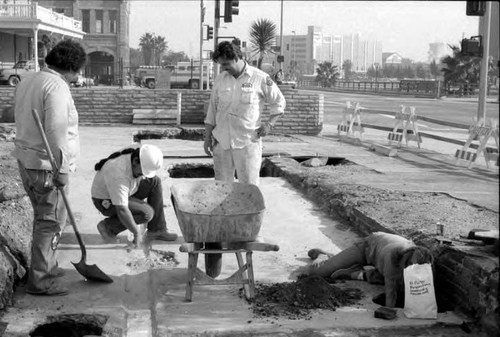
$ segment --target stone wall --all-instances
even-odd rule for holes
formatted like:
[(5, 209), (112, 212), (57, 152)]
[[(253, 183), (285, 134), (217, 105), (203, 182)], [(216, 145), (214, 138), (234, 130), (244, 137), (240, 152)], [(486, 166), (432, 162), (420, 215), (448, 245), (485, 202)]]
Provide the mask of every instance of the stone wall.
[[(203, 124), (204, 112), (204, 103), (209, 100), (210, 91), (190, 90), (165, 90), (133, 89), (124, 89), (100, 87), (93, 88), (73, 88), (72, 92), (80, 118), (80, 124), (111, 124), (115, 123), (124, 124), (132, 124), (132, 109), (175, 109), (177, 105), (177, 94), (181, 93), (181, 124)], [(316, 135), (320, 134), (323, 126), (323, 95), (301, 93), (291, 88), (283, 87), (282, 90), (287, 102), (285, 114), (277, 123), (274, 131), (279, 133)], [(12, 107), (13, 103), (13, 88), (5, 87), (0, 89), (0, 113)], [(265, 117), (268, 113), (267, 106), (264, 112)]]

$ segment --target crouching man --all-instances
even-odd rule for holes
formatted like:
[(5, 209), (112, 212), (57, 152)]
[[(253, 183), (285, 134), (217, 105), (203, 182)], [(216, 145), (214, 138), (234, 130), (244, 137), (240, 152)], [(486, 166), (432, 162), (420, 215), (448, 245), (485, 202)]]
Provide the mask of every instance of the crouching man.
[[(335, 280), (342, 279), (364, 280), (374, 284), (385, 284), (385, 301), (382, 305), (390, 307), (396, 307), (396, 303), (404, 303), (404, 291), (403, 270), (410, 265), (419, 264), (433, 263), (433, 256), (429, 249), (421, 246), (417, 246), (411, 241), (397, 235), (380, 232), (374, 232), (359, 242), (335, 255), (327, 253), (319, 249), (313, 249), (308, 252), (309, 257), (315, 259), (322, 254), (326, 254), (329, 258), (319, 263), (312, 263), (304, 274), (317, 275)], [(375, 268), (366, 270), (363, 266), (372, 266)]]
[(133, 243), (136, 247), (143, 242), (142, 234), (138, 227), (139, 224), (147, 224), (146, 240), (150, 241), (154, 240), (173, 241), (177, 240), (177, 234), (167, 232), (165, 216), (163, 210), (164, 205), (161, 179), (155, 173), (163, 167), (163, 155), (161, 150), (155, 146), (146, 144), (139, 147), (130, 147), (114, 153), (98, 162), (95, 166), (96, 173), (91, 188), (91, 194), (94, 205), (106, 218), (98, 223), (97, 228), (104, 241), (108, 243), (115, 242), (119, 233), (127, 229), (134, 235)]

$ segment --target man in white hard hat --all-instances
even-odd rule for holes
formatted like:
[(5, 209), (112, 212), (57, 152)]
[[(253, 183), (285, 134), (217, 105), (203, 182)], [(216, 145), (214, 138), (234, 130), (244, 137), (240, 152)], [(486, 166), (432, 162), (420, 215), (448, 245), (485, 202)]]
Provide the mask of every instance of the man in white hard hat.
[(91, 189), (91, 195), (95, 206), (106, 218), (98, 223), (97, 228), (106, 243), (116, 242), (116, 236), (121, 232), (127, 229), (134, 235), (133, 243), (137, 246), (142, 243), (142, 234), (137, 225), (147, 224), (147, 240), (175, 241), (178, 234), (168, 233), (164, 212), (163, 194), (161, 180), (156, 174), (163, 166), (163, 153), (159, 148), (153, 145), (146, 144), (139, 147), (130, 147), (114, 153), (107, 158), (100, 160), (95, 166), (96, 174)]

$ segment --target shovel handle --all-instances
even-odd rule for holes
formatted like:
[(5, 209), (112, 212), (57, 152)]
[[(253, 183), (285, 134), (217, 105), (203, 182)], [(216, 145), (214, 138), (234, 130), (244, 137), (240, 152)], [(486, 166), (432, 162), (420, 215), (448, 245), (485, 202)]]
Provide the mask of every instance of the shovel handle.
[[(43, 128), (40, 118), (36, 109), (32, 109), (32, 113), (36, 124), (41, 136), (47, 152), (54, 174), (58, 174), (59, 169), (56, 162), (52, 152)], [(73, 213), (71, 210), (70, 205), (63, 187), (56, 186), (60, 192), (67, 210), (68, 215), (76, 236), (82, 252), (82, 260), (86, 260), (86, 251), (85, 246), (79, 232), (77, 228), (76, 222), (74, 218)], [(56, 249), (60, 239), (60, 233), (55, 234), (59, 234), (58, 238), (54, 237), (51, 244), (53, 250), (55, 245)], [(54, 240), (58, 240), (55, 243)]]

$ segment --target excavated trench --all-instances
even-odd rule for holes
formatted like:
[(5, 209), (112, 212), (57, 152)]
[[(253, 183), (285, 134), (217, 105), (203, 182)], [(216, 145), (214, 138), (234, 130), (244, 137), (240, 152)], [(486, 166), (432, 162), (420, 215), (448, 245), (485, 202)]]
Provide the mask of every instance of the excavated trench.
[(103, 329), (108, 319), (108, 317), (104, 315), (94, 314), (65, 314), (63, 315), (51, 316), (47, 317), (46, 322), (37, 326), (29, 335), (31, 337), (73, 337), (96, 336), (102, 336)]

